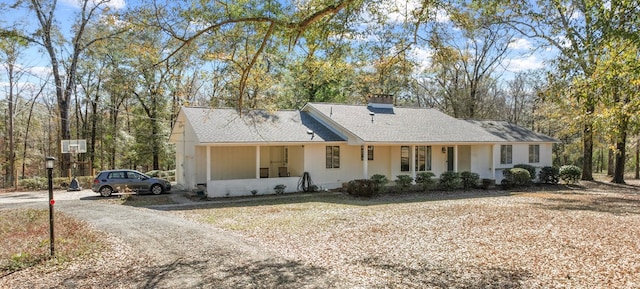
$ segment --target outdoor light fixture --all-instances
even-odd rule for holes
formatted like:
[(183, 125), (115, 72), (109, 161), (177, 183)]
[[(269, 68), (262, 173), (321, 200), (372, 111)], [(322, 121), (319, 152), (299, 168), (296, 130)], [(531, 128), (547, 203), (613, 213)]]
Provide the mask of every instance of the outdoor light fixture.
[(446, 147), (442, 147), (442, 152), (443, 154), (446, 153)]
[(55, 158), (50, 156), (48, 157), (46, 157), (46, 168), (48, 169), (52, 169), (54, 168)]
[(313, 130), (308, 129), (307, 132), (307, 134), (311, 135), (311, 139), (313, 139), (315, 134)]
[(45, 165), (47, 170), (48, 178), (49, 205), (50, 232), (50, 256), (54, 256), (55, 252), (54, 239), (54, 221), (53, 206), (55, 202), (53, 198), (52, 170), (53, 170), (55, 161), (55, 157), (48, 156), (45, 160)]
[(371, 121), (373, 124), (374, 121), (374, 117), (375, 113), (374, 112), (370, 112), (369, 114), (371, 117)]

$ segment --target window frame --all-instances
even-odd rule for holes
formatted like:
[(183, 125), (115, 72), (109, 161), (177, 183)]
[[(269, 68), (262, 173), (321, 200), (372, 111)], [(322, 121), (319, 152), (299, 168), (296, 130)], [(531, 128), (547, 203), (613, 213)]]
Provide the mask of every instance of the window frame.
[(529, 163), (540, 163), (540, 145), (538, 144), (530, 144), (529, 147)]
[(325, 150), (325, 154), (326, 168), (329, 169), (335, 169), (340, 168), (340, 146), (326, 146)]
[[(374, 160), (374, 146), (369, 145), (367, 154), (368, 156), (368, 160)], [(361, 161), (365, 160), (364, 159), (364, 146), (361, 146), (360, 153), (361, 151)]]
[(507, 145), (501, 145), (500, 150), (500, 164), (512, 164), (513, 162), (513, 145), (509, 144)]
[(401, 151), (400, 162), (401, 160), (400, 168), (402, 172), (406, 172), (410, 171), (410, 147), (408, 146), (401, 146)]
[[(427, 172), (432, 170), (432, 147), (430, 146), (416, 146), (415, 149), (415, 154), (416, 158), (415, 163), (415, 171), (418, 172)], [(423, 150), (424, 153), (421, 157), (420, 153), (420, 150)], [(424, 170), (420, 170), (420, 165), (424, 166)]]

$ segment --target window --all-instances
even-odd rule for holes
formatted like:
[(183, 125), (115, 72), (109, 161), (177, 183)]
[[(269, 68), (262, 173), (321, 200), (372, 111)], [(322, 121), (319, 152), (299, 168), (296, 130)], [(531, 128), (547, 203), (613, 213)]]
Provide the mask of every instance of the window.
[(529, 145), (529, 163), (539, 163), (540, 161), (540, 149), (539, 145)]
[(427, 171), (431, 171), (432, 150), (431, 146), (416, 146), (416, 155), (415, 170), (420, 172)]
[(512, 145), (501, 145), (500, 158), (500, 163), (503, 164), (511, 164), (512, 162)]
[(340, 166), (340, 147), (338, 146), (326, 146), (326, 168), (339, 168)]
[[(374, 158), (374, 150), (373, 146), (368, 146), (368, 160), (373, 160)], [(364, 154), (364, 146), (361, 146), (361, 160), (363, 160)]]
[(409, 158), (409, 154), (410, 150), (409, 146), (402, 146), (401, 149), (401, 171), (409, 171), (410, 165)]

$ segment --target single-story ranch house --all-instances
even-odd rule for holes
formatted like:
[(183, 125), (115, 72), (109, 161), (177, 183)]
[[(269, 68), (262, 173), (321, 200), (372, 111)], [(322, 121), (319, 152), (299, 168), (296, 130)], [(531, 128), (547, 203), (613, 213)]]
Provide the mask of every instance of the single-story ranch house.
[(538, 168), (552, 165), (552, 145), (556, 139), (501, 121), (472, 121), (453, 118), (435, 109), (394, 107), (389, 98), (372, 96), (368, 105), (351, 105), (320, 103), (308, 103), (301, 110), (261, 111), (244, 112), (241, 116), (235, 109), (219, 109), (182, 107), (169, 140), (176, 145), (176, 181), (186, 189), (206, 186), (207, 197), (241, 196), (255, 194), (273, 194), (275, 185), (286, 185), (285, 192), (297, 191), (304, 175), (321, 189), (337, 188), (350, 180), (368, 178), (375, 174), (382, 174), (392, 181), (399, 175), (410, 175), (415, 179), (417, 173), (431, 171), (438, 177), (445, 171), (470, 171), (479, 174), (480, 178), (494, 179), (498, 184), (502, 178), (502, 169), (511, 167), (515, 164), (530, 164)]

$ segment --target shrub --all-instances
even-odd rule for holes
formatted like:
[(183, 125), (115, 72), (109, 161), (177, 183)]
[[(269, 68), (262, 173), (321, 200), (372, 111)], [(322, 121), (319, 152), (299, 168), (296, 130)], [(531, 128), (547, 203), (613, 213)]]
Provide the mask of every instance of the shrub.
[(476, 173), (466, 171), (459, 174), (463, 185), (463, 189), (466, 190), (470, 188), (474, 188), (477, 187), (479, 179), (479, 175)]
[(495, 180), (491, 179), (484, 178), (482, 179), (481, 180), (481, 188), (486, 190), (487, 189), (492, 186), (495, 185)]
[(559, 169), (556, 167), (546, 166), (541, 169), (539, 173), (539, 178), (540, 182), (550, 184), (557, 184), (559, 181)]
[(360, 197), (372, 197), (376, 195), (379, 190), (379, 186), (377, 182), (372, 179), (357, 179), (348, 182), (346, 188), (347, 193), (350, 195)]
[(400, 187), (401, 190), (404, 190), (410, 187), (412, 182), (413, 182), (413, 178), (411, 176), (407, 175), (398, 175), (396, 180), (395, 181), (396, 185)]
[(527, 164), (517, 164), (512, 167), (514, 168), (518, 168), (525, 169), (529, 172), (531, 181), (532, 180), (535, 179), (536, 175), (536, 169), (534, 166)]
[(375, 174), (370, 178), (380, 187), (378, 188), (383, 188), (387, 185), (388, 181), (387, 177), (384, 175), (379, 174)]
[(512, 186), (527, 186), (531, 184), (531, 178), (528, 170), (521, 168), (512, 168), (503, 170), (503, 174), (504, 178), (501, 183), (504, 188), (508, 188)]
[(47, 178), (39, 177), (32, 177), (34, 178), (23, 179), (19, 181), (19, 186), (27, 189), (38, 190), (47, 189), (48, 187), (48, 182)]
[(421, 172), (416, 175), (416, 179), (415, 180), (422, 188), (425, 191), (429, 189), (429, 187), (435, 183), (434, 176), (435, 178), (435, 174), (431, 172)]
[(279, 184), (275, 186), (274, 189), (277, 195), (278, 194), (284, 194), (284, 191), (286, 187), (286, 185), (280, 184)]
[(456, 172), (450, 171), (446, 171), (448, 172), (443, 172), (440, 177), (440, 183), (441, 187), (445, 190), (454, 190), (452, 189), (458, 188), (461, 182), (460, 174)]
[(578, 167), (574, 165), (564, 165), (559, 168), (559, 177), (564, 181), (568, 183), (573, 184), (577, 183), (581, 175), (581, 169)]

